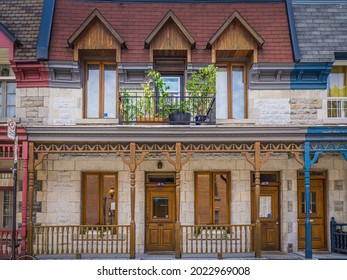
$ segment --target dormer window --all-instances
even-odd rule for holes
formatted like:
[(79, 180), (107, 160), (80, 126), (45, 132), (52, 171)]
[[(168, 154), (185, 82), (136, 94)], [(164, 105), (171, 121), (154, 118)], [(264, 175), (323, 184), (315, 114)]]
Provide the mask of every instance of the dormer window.
[(96, 8), (81, 25), (71, 36), (68, 41), (69, 46), (74, 49), (74, 57), (75, 61), (79, 61), (83, 66), (84, 76), (84, 118), (116, 118), (117, 105), (117, 63), (121, 61), (121, 50), (127, 47), (125, 42), (113, 27), (100, 12)]

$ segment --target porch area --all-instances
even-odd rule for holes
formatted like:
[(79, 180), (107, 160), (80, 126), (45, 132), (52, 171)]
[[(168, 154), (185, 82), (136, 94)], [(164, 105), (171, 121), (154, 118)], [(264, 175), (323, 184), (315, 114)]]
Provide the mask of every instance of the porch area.
[[(34, 226), (33, 230), (32, 253), (39, 258), (40, 256), (47, 257), (60, 255), (63, 259), (65, 255), (74, 255), (80, 259), (82, 255), (113, 255), (122, 255), (126, 257), (130, 257), (130, 247), (131, 239), (136, 238), (130, 234), (130, 225), (104, 226), (76, 225), (64, 226)], [(254, 225), (224, 225), (212, 226), (182, 225), (180, 228), (180, 234), (177, 239), (180, 246), (176, 246), (181, 255), (213, 255), (221, 259), (223, 255), (250, 253), (254, 253)]]

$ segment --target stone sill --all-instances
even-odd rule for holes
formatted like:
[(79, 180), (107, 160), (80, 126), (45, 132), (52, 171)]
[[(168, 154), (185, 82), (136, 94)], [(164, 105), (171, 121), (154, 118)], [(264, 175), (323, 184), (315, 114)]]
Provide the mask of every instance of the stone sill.
[(338, 125), (346, 125), (347, 123), (347, 118), (330, 118), (328, 119), (324, 119), (322, 120), (323, 124), (327, 124)]
[(77, 119), (76, 122), (77, 125), (98, 125), (96, 124), (105, 125), (116, 125), (120, 122), (118, 121), (120, 120), (111, 118), (109, 119)]
[[(11, 117), (10, 119), (14, 120), (16, 123), (16, 124), (20, 124), (21, 120), (21, 118)], [(6, 124), (7, 126), (7, 119), (9, 118), (0, 118), (0, 124)]]
[(256, 123), (256, 121), (252, 119), (221, 119), (217, 119), (216, 121), (216, 125), (249, 125), (255, 125)]

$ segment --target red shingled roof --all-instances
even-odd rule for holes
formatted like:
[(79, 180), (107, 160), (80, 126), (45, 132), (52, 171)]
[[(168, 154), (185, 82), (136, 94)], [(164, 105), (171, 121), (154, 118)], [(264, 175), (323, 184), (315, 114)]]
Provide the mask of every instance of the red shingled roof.
[(171, 9), (196, 41), (196, 49), (192, 51), (192, 62), (211, 62), (211, 50), (206, 50), (206, 46), (209, 40), (235, 10), (250, 24), (265, 41), (263, 48), (258, 54), (258, 62), (293, 62), (291, 45), (285, 3), (261, 4), (144, 4), (92, 2), (77, 2), (65, 0), (57, 0), (55, 10), (49, 56), (49, 60), (73, 60), (73, 52), (68, 46), (67, 40), (91, 13), (97, 8), (124, 40), (128, 48), (122, 51), (122, 62), (149, 62), (149, 50), (144, 48), (144, 41), (170, 9)]

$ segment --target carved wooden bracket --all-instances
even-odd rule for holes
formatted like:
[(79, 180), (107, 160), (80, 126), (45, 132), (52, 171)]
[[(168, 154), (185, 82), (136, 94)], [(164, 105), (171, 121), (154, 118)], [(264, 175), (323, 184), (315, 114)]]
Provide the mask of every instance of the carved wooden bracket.
[(41, 164), (44, 159), (48, 154), (49, 153), (41, 153), (38, 155), (38, 159), (36, 161), (35, 159), (34, 166), (34, 170), (36, 170), (37, 166)]

